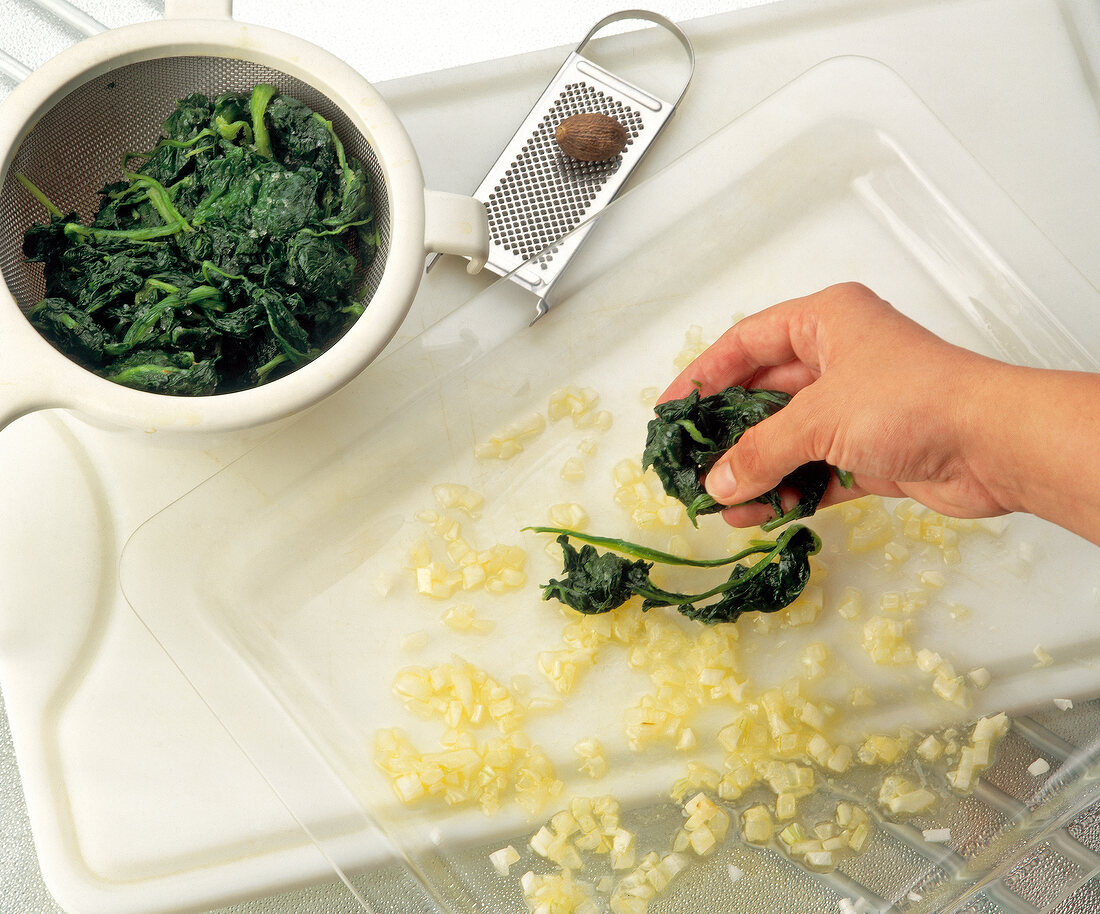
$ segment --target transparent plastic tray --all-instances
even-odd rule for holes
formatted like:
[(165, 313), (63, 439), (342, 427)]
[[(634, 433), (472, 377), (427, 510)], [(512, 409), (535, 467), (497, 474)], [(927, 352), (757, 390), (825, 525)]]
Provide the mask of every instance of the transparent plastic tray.
[[(368, 369), (365, 376), (148, 521), (126, 545), (120, 574), (127, 599), (341, 875), (373, 868), (381, 896), (357, 879), (353, 890), (368, 910), (400, 890), (400, 909), (523, 911), (519, 874), (552, 868), (526, 848), (529, 837), (574, 795), (614, 794), (638, 836), (639, 849), (665, 852), (681, 815), (668, 790), (692, 759), (721, 766), (713, 738), (721, 719), (699, 720), (699, 749), (632, 752), (623, 734), (623, 715), (650, 685), (612, 651), (561, 702), (538, 668), (539, 652), (559, 648), (567, 617), (539, 597), (538, 584), (561, 571), (539, 537), (519, 528), (547, 522), (549, 505), (580, 502), (597, 532), (641, 538), (613, 499), (612, 467), (639, 455), (649, 414), (644, 391), (665, 386), (688, 335), (712, 340), (739, 314), (842, 280), (860, 280), (947, 338), (993, 355), (1031, 364), (1097, 370), (1100, 296), (1056, 251), (891, 70), (863, 58), (839, 58), (817, 66), (606, 209), (560, 286), (553, 311), (531, 327), (532, 299), (503, 280)], [(1018, 716), (1057, 699), (1100, 695), (1100, 563), (1094, 546), (1032, 518), (1019, 517), (969, 540), (942, 593), (914, 618), (914, 641), (936, 647), (961, 670), (986, 666), (993, 680), (966, 710), (933, 697), (917, 671), (874, 669), (859, 646), (859, 628), (835, 613), (845, 585), (873, 594), (903, 589), (919, 559), (898, 570), (846, 551), (844, 523), (832, 510), (813, 520), (825, 541), (824, 609), (813, 624), (767, 633), (742, 620), (740, 649), (755, 688), (779, 683), (797, 671), (803, 646), (822, 641), (830, 650), (828, 689), (839, 703), (853, 683), (867, 683), (878, 704), (849, 720), (850, 738), (900, 727), (942, 728), (1006, 708), (1018, 715), (1001, 757), (970, 797), (944, 796), (926, 819), (879, 825), (871, 849), (828, 873), (809, 874), (774, 849), (752, 849), (733, 836), (677, 879), (651, 910), (836, 911), (840, 899), (862, 899), (869, 910), (956, 911), (989, 885), (1027, 912), (1050, 902), (1013, 893), (999, 878), (1031, 848), (1049, 849), (1042, 884), (1061, 898), (1095, 872), (1100, 858), (1061, 828), (1096, 798), (1092, 737), (1058, 735), (1056, 718)], [(451, 662), (457, 655), (506, 685), (519, 677), (545, 708), (531, 713), (523, 728), (553, 763), (563, 794), (533, 815), (511, 802), (491, 817), (468, 805), (402, 804), (373, 761), (376, 731), (401, 726), (424, 751), (436, 749), (442, 723), (412, 717), (390, 689), (402, 668)], [(419, 594), (406, 557), (426, 533), (420, 512), (437, 510), (431, 489), (442, 482), (464, 484), (486, 495), (479, 518), (462, 518), (464, 535), (479, 546), (518, 544), (527, 551), (526, 586), (497, 595), (475, 590), (441, 601)], [(510, 461), (478, 458), (474, 450), (496, 433), (546, 413), (550, 395), (568, 385), (594, 389), (613, 422), (607, 430), (551, 421)], [(595, 735), (605, 747), (610, 772), (598, 781), (577, 774), (573, 745)], [(464, 602), (496, 626), (487, 634), (459, 633), (440, 622), (442, 610)], [(874, 808), (867, 777), (855, 770), (828, 782), (819, 803), (854, 794)], [(681, 529), (699, 551), (723, 549), (730, 531), (713, 517), (697, 532)], [(506, 879), (496, 874), (486, 855), (511, 842), (525, 855)], [(583, 481), (563, 481), (560, 468), (589, 439)], [(1052, 763), (1049, 778), (1020, 774), (1040, 753)], [(920, 828), (951, 827), (949, 844), (926, 844)], [(1034, 648), (1041, 644), (1054, 662), (1037, 666)], [(748, 798), (727, 804), (735, 823)]]

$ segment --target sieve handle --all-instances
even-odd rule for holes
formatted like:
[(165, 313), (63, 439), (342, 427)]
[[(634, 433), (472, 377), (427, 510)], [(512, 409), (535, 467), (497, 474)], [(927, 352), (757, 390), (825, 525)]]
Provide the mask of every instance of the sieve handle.
[(13, 300), (0, 301), (0, 430), (22, 416), (38, 410), (67, 405), (48, 367), (49, 362), (39, 357), (53, 354), (43, 349), (44, 341), (24, 317)]
[(165, 0), (165, 19), (232, 19), (232, 0)]
[(468, 258), (467, 272), (473, 274), (478, 272), (486, 265), (489, 249), (489, 232), (487, 214), (483, 203), (473, 197), (425, 189), (424, 193), (425, 211), (425, 252), (453, 254)]

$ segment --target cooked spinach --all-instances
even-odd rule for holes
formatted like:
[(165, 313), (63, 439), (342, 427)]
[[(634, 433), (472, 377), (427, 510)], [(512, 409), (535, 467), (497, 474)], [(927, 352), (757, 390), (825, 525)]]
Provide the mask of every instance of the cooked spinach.
[[(557, 527), (529, 527), (535, 532), (556, 534), (563, 551), (565, 579), (551, 579), (543, 588), (543, 599), (556, 599), (583, 614), (598, 614), (617, 608), (633, 596), (643, 597), (642, 611), (661, 606), (673, 606), (688, 618), (708, 624), (733, 621), (746, 612), (774, 612), (790, 604), (802, 592), (810, 576), (809, 557), (820, 551), (820, 540), (810, 528), (795, 524), (783, 531), (775, 541), (755, 541), (737, 554), (721, 559), (697, 560), (680, 557), (623, 540), (589, 535)], [(726, 582), (699, 593), (689, 594), (667, 591), (654, 584), (649, 575), (654, 563), (701, 567), (734, 566)], [(740, 564), (741, 560), (755, 555), (761, 557), (751, 564)], [(579, 551), (570, 544), (571, 537), (584, 543)], [(594, 546), (602, 546), (614, 551), (600, 553)]]
[(80, 364), (120, 384), (158, 393), (201, 395), (239, 390), (273, 379), (316, 357), (364, 311), (355, 296), (357, 262), (366, 267), (379, 246), (370, 176), (361, 163), (347, 155), (330, 122), (298, 101), (263, 83), (248, 93), (225, 93), (212, 100), (197, 92), (180, 100), (163, 125), (163, 136), (150, 151), (123, 154), (120, 180), (103, 188), (97, 214), (88, 224), (61, 210), (22, 174), (16, 177), (50, 214), (48, 222), (33, 225), (25, 232), (23, 250), (28, 261), (43, 263), (46, 296), (28, 312), (29, 321), (58, 348)]
[[(685, 505), (689, 517), (696, 526), (698, 516), (720, 511), (724, 508), (706, 492), (702, 480), (721, 455), (733, 445), (747, 429), (775, 413), (790, 401), (790, 395), (779, 391), (732, 386), (718, 393), (704, 397), (695, 389), (686, 397), (659, 404), (655, 409), (656, 417), (649, 422), (642, 460), (643, 469), (652, 467), (663, 485), (665, 492)], [(829, 483), (831, 469), (825, 462), (811, 462), (800, 467), (783, 479), (778, 486), (754, 500), (771, 505), (776, 516), (760, 526), (766, 531), (815, 512)], [(799, 493), (797, 504), (785, 513), (781, 505), (780, 490), (789, 488)], [(838, 478), (846, 488), (852, 485), (851, 474), (837, 469)]]

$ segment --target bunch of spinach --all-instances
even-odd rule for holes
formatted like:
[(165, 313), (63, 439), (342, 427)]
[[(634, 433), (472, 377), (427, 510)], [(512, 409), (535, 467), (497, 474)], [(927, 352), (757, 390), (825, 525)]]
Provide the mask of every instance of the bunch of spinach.
[[(697, 516), (721, 511), (723, 507), (705, 491), (702, 480), (721, 455), (737, 441), (746, 430), (786, 406), (791, 396), (783, 392), (734, 386), (703, 398), (697, 389), (682, 399), (668, 401), (655, 407), (656, 417), (649, 422), (642, 460), (643, 470), (652, 466), (666, 492), (686, 506), (689, 519), (697, 525)], [(814, 513), (829, 484), (831, 469), (825, 462), (811, 462), (800, 467), (784, 478), (778, 486), (755, 500), (771, 506), (776, 516), (760, 526), (766, 531)], [(798, 503), (785, 513), (781, 504), (780, 491), (786, 487), (799, 492)], [(853, 477), (845, 471), (837, 470), (838, 478), (845, 487), (851, 487)]]
[[(746, 612), (774, 612), (790, 604), (803, 590), (810, 576), (809, 557), (820, 551), (820, 538), (809, 528), (794, 523), (774, 541), (754, 541), (746, 549), (724, 559), (700, 560), (683, 558), (623, 540), (589, 535), (555, 526), (525, 528), (542, 533), (555, 533), (563, 551), (565, 579), (552, 579), (543, 587), (543, 599), (555, 598), (583, 614), (600, 614), (619, 607), (634, 595), (643, 597), (642, 610), (670, 605), (689, 618), (707, 624), (731, 622)], [(687, 594), (668, 591), (655, 585), (648, 574), (655, 563), (701, 567), (734, 566), (726, 581), (701, 593)], [(579, 551), (570, 544), (570, 537), (585, 543)], [(740, 564), (740, 560), (756, 555), (761, 557), (751, 564)], [(602, 546), (615, 551), (600, 553), (594, 546)]]
[(149, 152), (123, 154), (120, 180), (101, 189), (101, 205), (89, 225), (61, 211), (22, 174), (16, 177), (48, 209), (50, 220), (26, 230), (23, 249), (28, 260), (44, 264), (45, 297), (28, 312), (29, 320), (59, 349), (85, 367), (118, 383), (158, 393), (201, 395), (239, 390), (266, 382), (313, 359), (364, 311), (355, 297), (357, 261), (366, 267), (379, 246), (371, 178), (361, 162), (347, 157), (331, 123), (299, 101), (263, 83), (248, 93), (225, 93), (212, 100), (198, 93), (183, 98), (163, 124), (164, 135)]

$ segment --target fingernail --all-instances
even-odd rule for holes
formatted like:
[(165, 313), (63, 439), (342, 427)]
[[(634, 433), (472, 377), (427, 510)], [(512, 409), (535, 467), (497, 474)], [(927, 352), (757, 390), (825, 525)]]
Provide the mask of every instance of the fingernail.
[(732, 498), (736, 490), (737, 486), (731, 465), (728, 461), (723, 461), (715, 466), (705, 478), (705, 487), (708, 493), (716, 500), (722, 503), (728, 503)]

